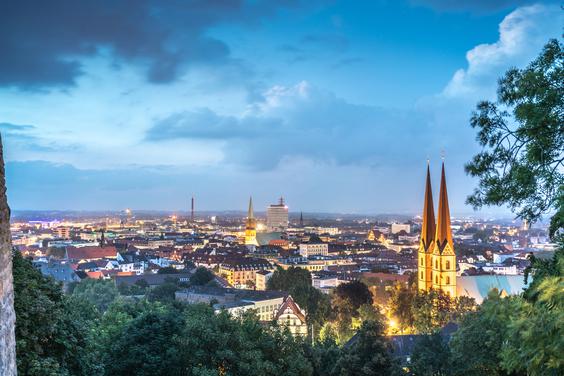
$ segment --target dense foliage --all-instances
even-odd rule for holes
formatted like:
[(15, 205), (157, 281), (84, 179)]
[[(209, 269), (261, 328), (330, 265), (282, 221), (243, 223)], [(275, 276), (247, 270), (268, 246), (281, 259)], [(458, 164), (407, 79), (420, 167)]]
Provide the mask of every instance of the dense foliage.
[(479, 186), (469, 198), (468, 202), (476, 207), (507, 204), (522, 218), (532, 222), (538, 220), (542, 214), (557, 211), (552, 220), (551, 233), (554, 234), (564, 223), (564, 47), (560, 41), (551, 39), (545, 47), (540, 56), (524, 69), (511, 68), (499, 81), (497, 102), (481, 101), (471, 119), (471, 125), (478, 130), (477, 140), (483, 148), (466, 166), (466, 170), (471, 176), (479, 177)]
[(417, 291), (415, 285), (396, 284), (390, 294), (390, 298), (388, 306), (391, 317), (397, 321), (399, 332), (404, 333), (411, 333), (428, 334), (440, 329), (451, 322), (456, 323), (460, 321), (465, 315), (474, 310), (476, 305), (474, 300), (464, 296), (452, 298), (439, 290), (423, 291)]
[[(208, 304), (191, 305), (175, 302), (171, 297), (177, 287), (172, 280), (156, 288), (147, 289), (145, 296), (121, 296), (111, 282), (102, 280), (85, 280), (74, 286), (69, 294), (63, 294), (61, 286), (50, 278), (46, 278), (16, 251), (14, 255), (14, 277), (16, 296), (18, 369), (20, 375), (187, 375), (265, 375), (269, 374), (290, 375), (322, 375), (385, 374), (395, 366), (388, 351), (389, 343), (383, 335), (383, 324), (379, 315), (363, 304), (353, 313), (364, 320), (356, 341), (351, 346), (339, 347), (332, 336), (313, 346), (305, 339), (295, 338), (288, 332), (275, 326), (263, 326), (252, 312), (240, 318), (233, 318), (224, 312), (216, 314)], [(341, 299), (353, 299), (355, 292), (349, 286)], [(313, 295), (306, 295), (306, 306), (310, 300)], [(135, 285), (126, 289), (146, 287)], [(207, 278), (197, 279), (201, 284)]]

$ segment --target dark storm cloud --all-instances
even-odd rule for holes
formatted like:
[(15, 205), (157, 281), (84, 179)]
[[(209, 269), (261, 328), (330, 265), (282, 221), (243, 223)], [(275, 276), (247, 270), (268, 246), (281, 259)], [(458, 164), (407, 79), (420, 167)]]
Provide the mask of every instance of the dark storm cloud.
[(223, 22), (240, 23), (255, 23), (276, 12), (279, 7), (299, 5), (300, 1), (245, 1), (241, 0), (217, 1), (194, 0), (190, 1), (108, 0), (68, 0), (36, 1), (2, 1), (0, 8), (0, 86), (12, 86), (29, 89), (57, 86), (71, 86), (83, 71), (81, 58), (98, 54), (103, 49), (108, 49), (118, 64), (123, 61), (146, 65), (147, 80), (158, 83), (165, 83), (174, 80), (187, 65), (196, 63), (219, 64), (229, 62), (230, 49), (226, 44), (205, 34), (209, 28)]

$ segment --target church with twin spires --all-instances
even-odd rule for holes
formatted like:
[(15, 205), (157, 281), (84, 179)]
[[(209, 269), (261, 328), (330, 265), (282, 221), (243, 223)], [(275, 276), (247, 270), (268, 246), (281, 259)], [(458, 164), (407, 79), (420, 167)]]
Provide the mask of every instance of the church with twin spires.
[(457, 264), (452, 235), (444, 163), (443, 161), (441, 177), (438, 209), (436, 222), (434, 209), (429, 166), (428, 164), (424, 201), (423, 217), (418, 255), (418, 290), (440, 290), (452, 297), (456, 297), (456, 272)]

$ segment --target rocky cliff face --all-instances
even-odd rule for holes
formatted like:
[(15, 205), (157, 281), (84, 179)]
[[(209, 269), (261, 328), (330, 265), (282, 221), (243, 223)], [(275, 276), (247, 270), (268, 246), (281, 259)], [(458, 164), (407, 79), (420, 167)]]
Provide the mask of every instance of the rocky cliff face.
[(5, 173), (3, 157), (2, 144), (0, 138), (0, 375), (5, 376), (12, 376), (17, 374), (15, 355), (15, 315), (13, 303), (14, 299), (12, 268), (12, 253), (10, 229), (9, 223), (10, 215), (10, 210), (7, 203), (5, 180)]

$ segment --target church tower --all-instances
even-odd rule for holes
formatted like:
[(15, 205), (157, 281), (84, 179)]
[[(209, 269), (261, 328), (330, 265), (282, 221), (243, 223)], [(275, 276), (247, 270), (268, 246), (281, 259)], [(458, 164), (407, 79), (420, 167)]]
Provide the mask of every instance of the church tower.
[(433, 284), (432, 277), (432, 258), (434, 247), (435, 232), (436, 232), (434, 209), (430, 175), (430, 169), (428, 163), (426, 182), (423, 213), (423, 217), (420, 240), (418, 252), (418, 286), (419, 290), (427, 290), (431, 289)]
[(254, 217), (252, 199), (252, 197), (250, 197), (247, 217), (246, 221), (245, 236), (245, 245), (251, 245), (258, 246), (256, 235), (256, 220)]
[(432, 257), (432, 288), (436, 290), (441, 290), (452, 297), (456, 297), (456, 257), (453, 243), (446, 183), (444, 163), (443, 161), (442, 169), (436, 230), (435, 240)]

